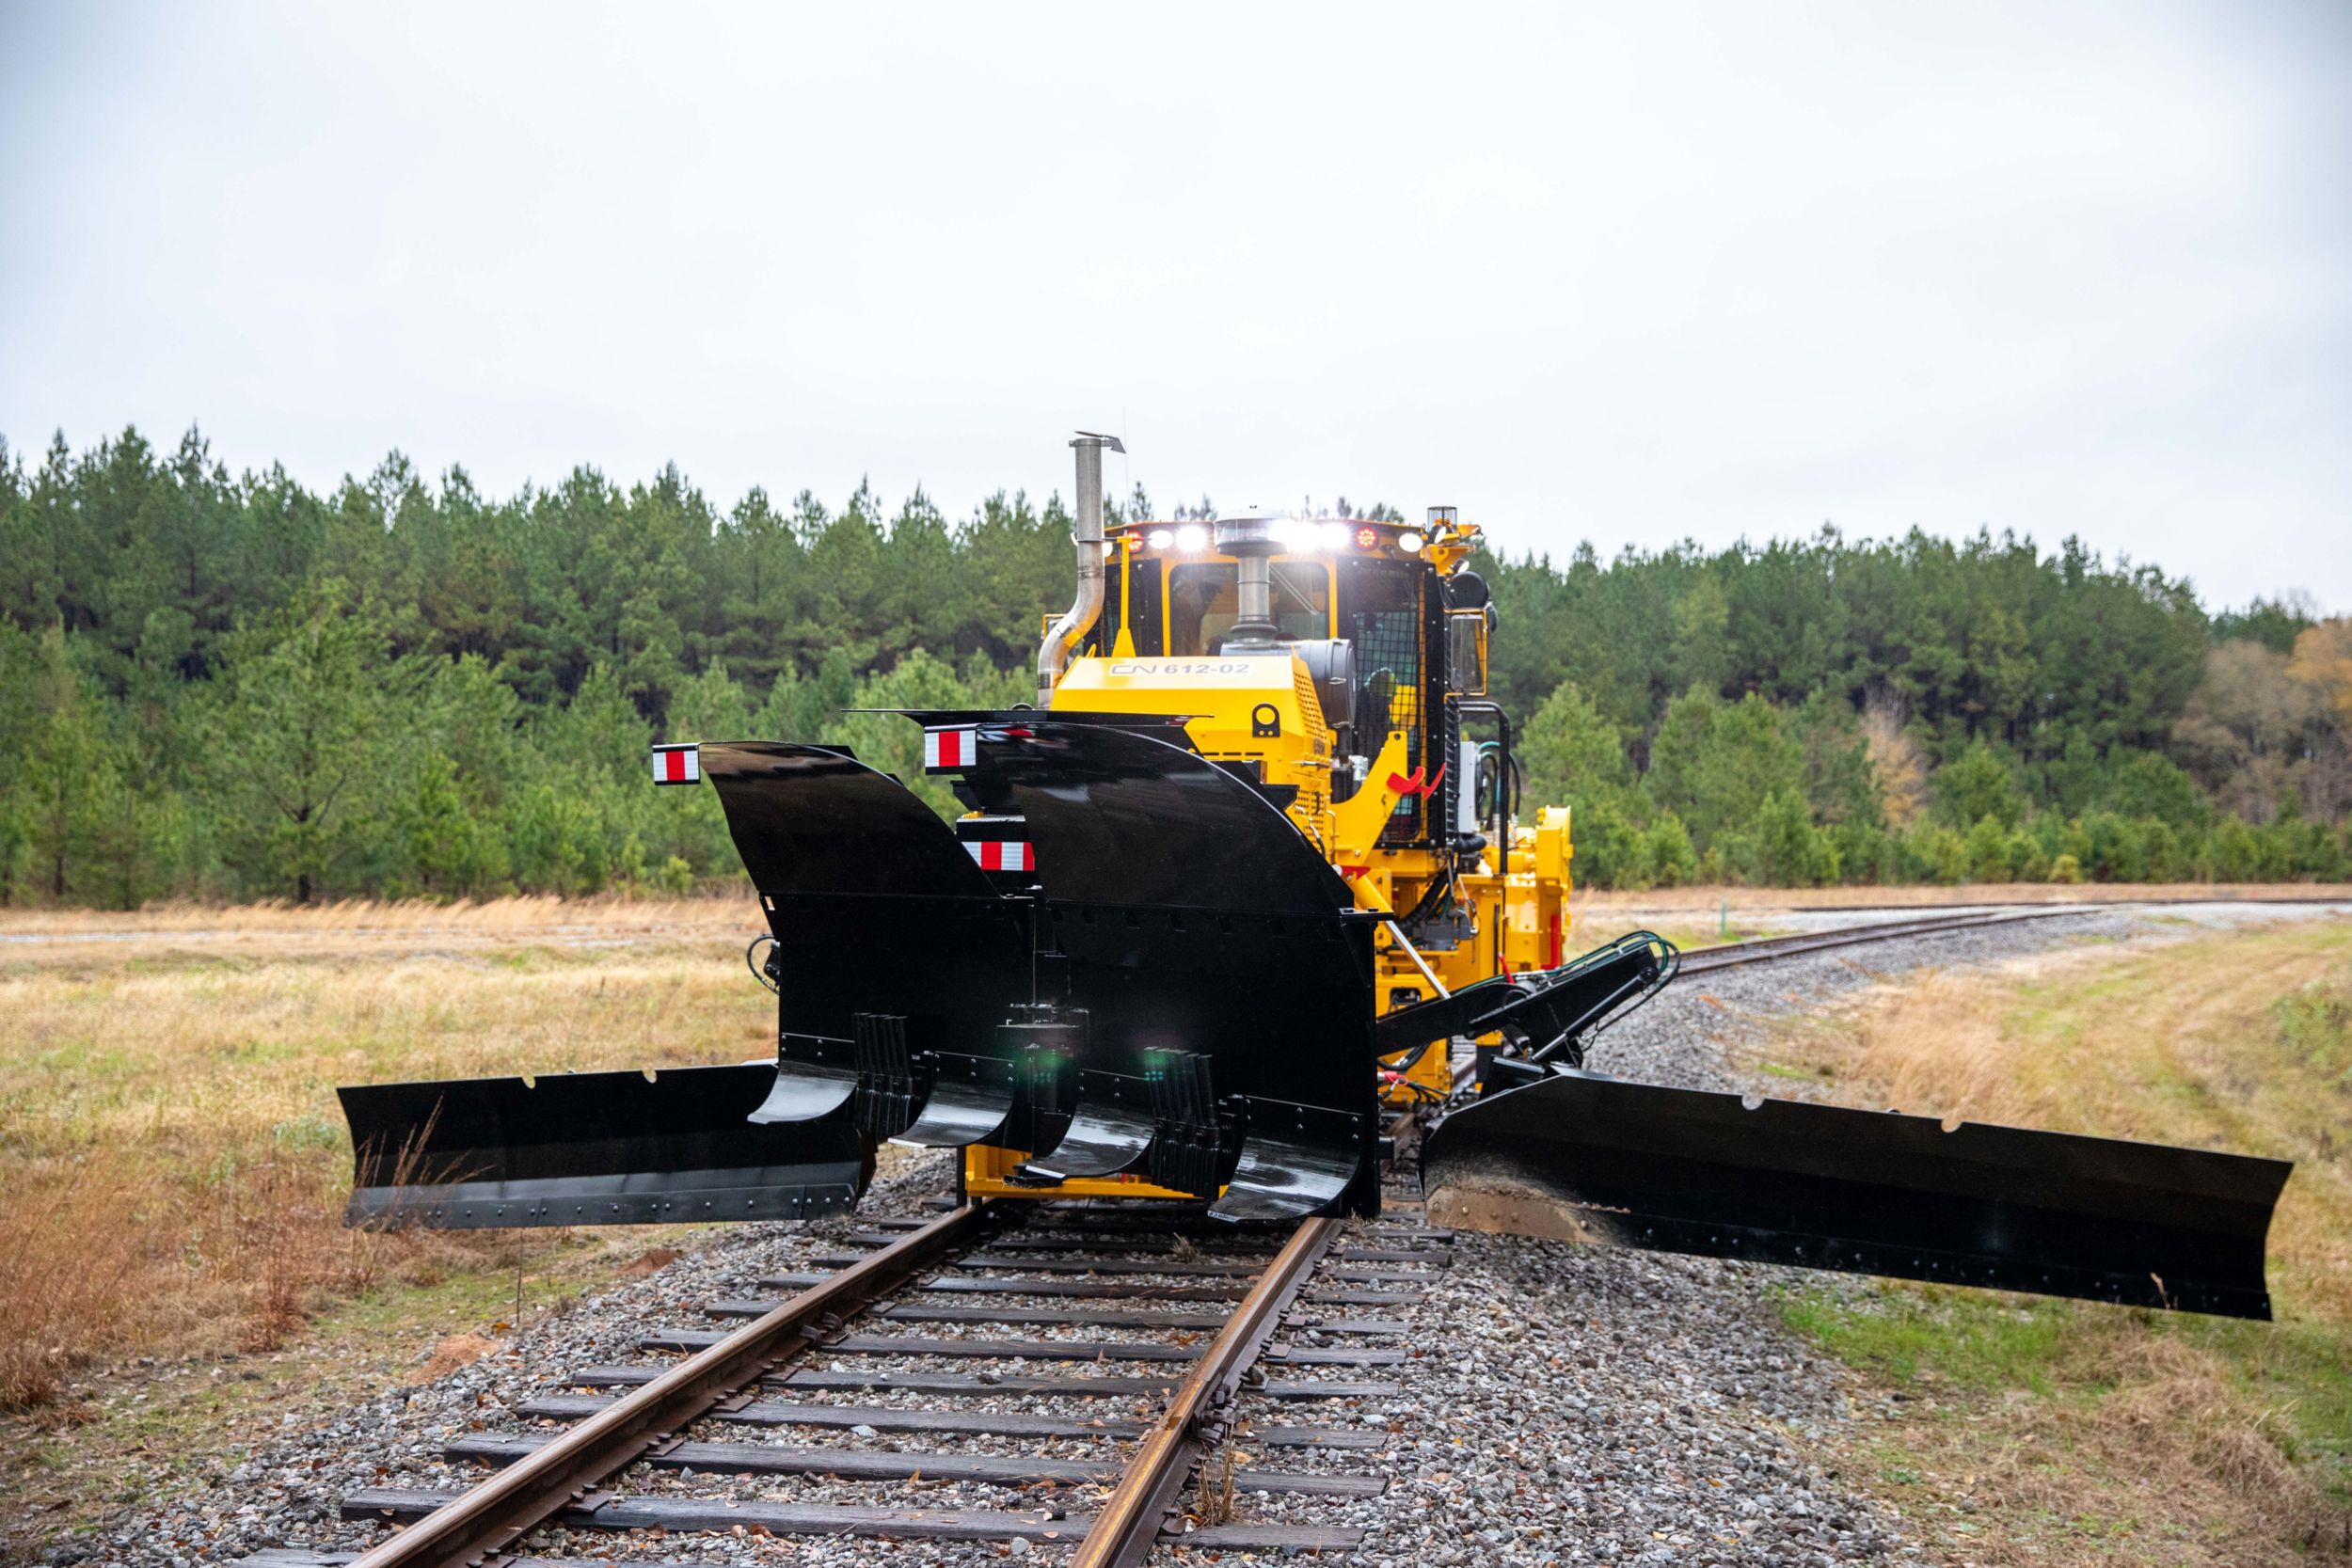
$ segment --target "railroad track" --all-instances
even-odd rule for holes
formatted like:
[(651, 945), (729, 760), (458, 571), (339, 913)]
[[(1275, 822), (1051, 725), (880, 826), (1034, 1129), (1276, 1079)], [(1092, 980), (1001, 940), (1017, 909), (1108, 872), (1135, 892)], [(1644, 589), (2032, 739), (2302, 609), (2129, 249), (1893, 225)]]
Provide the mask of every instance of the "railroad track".
[[(2110, 903), (2090, 905), (1979, 908), (1958, 913), (1932, 915), (1687, 949), (1678, 954), (1677, 975), (1690, 976), (1747, 965), (1786, 960), (1841, 948), (1994, 927), (2093, 912), (2109, 912), (2133, 906)], [(1477, 1064), (1476, 1049), (1457, 1039), (1451, 1056), (1454, 1091), (1458, 1094), (1475, 1082)], [(1400, 1159), (1411, 1150), (1422, 1130), (1420, 1111), (1409, 1111), (1396, 1117), (1388, 1131)]]
[[(1379, 1370), (1403, 1365), (1407, 1323), (1381, 1313), (1410, 1308), (1450, 1235), (1418, 1228), (1412, 1210), (1343, 1238), (1339, 1219), (1258, 1228), (1204, 1221), (1198, 1207), (971, 1202), (928, 1220), (874, 1220), (850, 1239), (874, 1250), (811, 1260), (828, 1273), (765, 1278), (779, 1299), (708, 1302), (707, 1324), (647, 1330), (633, 1363), (550, 1369), (547, 1393), (516, 1406), (516, 1431), (467, 1433), (444, 1445), (443, 1458), (500, 1468), (462, 1493), (375, 1486), (343, 1497), (342, 1517), (403, 1528), (363, 1553), (274, 1550), (242, 1560), (252, 1568), (551, 1568), (558, 1560), (527, 1555), (534, 1531), (658, 1531), (671, 1560), (630, 1542), (631, 1562), (692, 1561), (695, 1532), (876, 1538), (934, 1550), (954, 1542), (1054, 1548), (1086, 1568), (1141, 1563), (1163, 1540), (1227, 1551), (1343, 1551), (1356, 1545), (1360, 1528), (1219, 1517), (1223, 1499), (1261, 1493), (1347, 1499), (1378, 1496), (1384, 1477), (1321, 1466), (1387, 1442), (1386, 1428), (1348, 1423), (1349, 1412), (1400, 1391)], [(758, 1493), (787, 1476), (872, 1488), (871, 1502), (780, 1502)], [(1257, 1455), (1316, 1452), (1317, 1469), (1245, 1469), (1203, 1465), (1230, 1436)], [(1009, 1497), (1007, 1506), (925, 1506), (925, 1487)], [(749, 1478), (752, 1485), (713, 1492), (713, 1478)], [(1328, 1424), (1288, 1424), (1291, 1411)]]
[(2106, 912), (2129, 906), (2111, 905), (1981, 909), (1952, 914), (1935, 915), (1766, 938), (1686, 950), (1680, 956), (1679, 974), (1688, 975), (1738, 966), (1789, 958), (1837, 948), (2027, 923), (2091, 912)]

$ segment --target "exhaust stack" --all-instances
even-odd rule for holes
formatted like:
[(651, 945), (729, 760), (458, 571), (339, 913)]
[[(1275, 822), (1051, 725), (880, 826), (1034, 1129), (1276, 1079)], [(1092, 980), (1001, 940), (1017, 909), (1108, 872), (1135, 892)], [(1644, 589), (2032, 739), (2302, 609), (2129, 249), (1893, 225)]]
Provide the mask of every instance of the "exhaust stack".
[(1037, 666), (1039, 708), (1045, 708), (1073, 650), (1098, 621), (1104, 601), (1104, 519), (1102, 452), (1104, 448), (1125, 453), (1120, 438), (1081, 431), (1071, 443), (1075, 451), (1076, 480), (1075, 515), (1076, 595), (1072, 608), (1057, 619), (1042, 641)]
[(1270, 557), (1282, 547), (1275, 533), (1277, 519), (1252, 516), (1219, 519), (1216, 526), (1216, 545), (1220, 553), (1237, 558), (1236, 618), (1223, 647), (1226, 652), (1279, 652), (1279, 629), (1274, 622), (1271, 605)]

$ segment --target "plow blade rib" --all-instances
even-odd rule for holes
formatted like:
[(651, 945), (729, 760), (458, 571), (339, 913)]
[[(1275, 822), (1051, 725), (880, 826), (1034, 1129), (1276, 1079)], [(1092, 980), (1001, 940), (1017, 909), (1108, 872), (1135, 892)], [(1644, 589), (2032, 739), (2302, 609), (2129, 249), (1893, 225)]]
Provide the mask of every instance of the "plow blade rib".
[(1358, 1119), (1312, 1108), (1251, 1103), (1251, 1128), (1229, 1188), (1209, 1210), (1210, 1216), (1235, 1222), (1282, 1220), (1311, 1214), (1337, 1202), (1354, 1178), (1360, 1156), (1357, 1151), (1367, 1132)]
[(1143, 1162), (1157, 1125), (1151, 1109), (1147, 1086), (1141, 1079), (1087, 1069), (1078, 1073), (1078, 1109), (1065, 1133), (1049, 1154), (1025, 1163), (1024, 1171), (1051, 1180), (1108, 1177), (1125, 1173)]
[(1647, 1248), (2260, 1319), (2270, 1317), (2263, 1254), (2270, 1216), (2291, 1165), (2267, 1159), (1980, 1124), (1944, 1125), (1931, 1118), (1640, 1085), (1566, 1072), (1481, 1101), (1447, 1118), (1424, 1144), (1423, 1175), (1432, 1223), (1609, 1242)]
[(787, 1059), (778, 1063), (769, 1095), (750, 1115), (750, 1119), (760, 1124), (798, 1123), (815, 1120), (836, 1112), (849, 1102), (859, 1083), (855, 1071)]
[(932, 1148), (961, 1147), (968, 1144), (993, 1142), (1005, 1126), (1015, 1101), (1014, 1064), (1009, 1059), (994, 1057), (959, 1058), (952, 1068), (943, 1068), (916, 1121), (895, 1138), (898, 1143)]
[(346, 1224), (458, 1228), (813, 1217), (850, 1210), (866, 1182), (866, 1147), (846, 1118), (771, 1129), (747, 1119), (769, 1090), (773, 1074), (763, 1065), (674, 1069), (652, 1077), (634, 1071), (347, 1086), (338, 1090), (355, 1139), (355, 1181)]
[[(1019, 813), (1035, 851), (1051, 946), (1065, 956), (1071, 1003), (1089, 1014), (1092, 1043), (1087, 1067), (1144, 1080), (1148, 1062), (1178, 1055), (1206, 1056), (1214, 1100), (1170, 1125), (1164, 1107), (1158, 1134), (1215, 1162), (1225, 1133), (1237, 1133), (1248, 1114), (1243, 1107), (1267, 1101), (1315, 1112), (1291, 1147), (1248, 1155), (1223, 1140), (1225, 1164), (1240, 1157), (1261, 1199), (1237, 1197), (1223, 1216), (1255, 1202), (1287, 1213), (1377, 1205), (1371, 1173), (1373, 931), (1341, 878), (1276, 806), (1250, 785), (1178, 743), (1109, 724), (1027, 716), (978, 729), (978, 764), (968, 776), (991, 809)], [(1082, 1073), (1073, 1132), (1062, 1140), (1072, 1165), (1095, 1164), (1130, 1147), (1141, 1107), (1131, 1101), (1097, 1105), (1105, 1079)], [(1064, 1167), (1049, 1157), (1035, 1163), (1041, 1174)]]

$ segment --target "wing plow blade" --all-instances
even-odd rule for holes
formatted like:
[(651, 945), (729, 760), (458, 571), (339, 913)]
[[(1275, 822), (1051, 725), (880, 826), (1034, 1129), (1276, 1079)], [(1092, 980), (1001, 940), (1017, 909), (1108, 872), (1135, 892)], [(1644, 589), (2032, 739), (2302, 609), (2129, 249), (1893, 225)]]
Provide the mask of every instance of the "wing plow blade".
[(1433, 1223), (1605, 1242), (1654, 1249), (2259, 1319), (2270, 1317), (2263, 1258), (2270, 1217), (2291, 1165), (2274, 1160), (2072, 1134), (1930, 1118), (1637, 1084), (1562, 1070), (1533, 1084), (1486, 1098), (1447, 1118), (1424, 1143), (1422, 1178)]
[(770, 1068), (744, 1066), (376, 1085), (338, 1089), (354, 1139), (356, 1174), (345, 1223), (372, 1227), (473, 1228), (815, 1217), (851, 1210), (871, 1173), (870, 1145), (843, 1116), (776, 1128), (749, 1120), (772, 1085)]

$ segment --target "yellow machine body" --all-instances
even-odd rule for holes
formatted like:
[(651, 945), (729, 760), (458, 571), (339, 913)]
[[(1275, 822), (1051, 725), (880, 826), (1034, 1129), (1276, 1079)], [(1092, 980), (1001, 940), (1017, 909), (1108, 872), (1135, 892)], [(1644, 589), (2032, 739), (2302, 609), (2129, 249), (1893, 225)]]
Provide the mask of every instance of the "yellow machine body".
[[(1055, 685), (1049, 706), (1057, 711), (1179, 716), (1195, 749), (1212, 761), (1252, 768), (1265, 784), (1296, 790), (1282, 808), (1301, 834), (1347, 879), (1359, 909), (1395, 916), (1421, 907), (1436, 884), (1451, 881), (1455, 917), (1451, 941), (1409, 942), (1392, 922), (1375, 934), (1378, 1011), (1385, 1013), (1500, 975), (1556, 967), (1569, 952), (1570, 810), (1542, 806), (1525, 824), (1504, 816), (1473, 862), (1449, 847), (1398, 841), (1399, 812), (1434, 812), (1438, 770), (1459, 763), (1439, 753), (1438, 704), (1402, 701), (1351, 793), (1342, 779), (1334, 728), (1307, 661), (1295, 650), (1222, 652), (1214, 634), (1236, 613), (1223, 578), (1240, 563), (1206, 544), (1206, 531), (1160, 522), (1129, 522), (1108, 530), (1112, 561), (1105, 613)], [(1273, 575), (1286, 587), (1281, 628), (1286, 638), (1312, 641), (1344, 635), (1337, 618), (1350, 573), (1380, 562), (1392, 597), (1410, 588), (1417, 625), (1442, 627), (1444, 581), (1477, 548), (1478, 529), (1450, 521), (1427, 531), (1354, 519), (1313, 527), (1335, 546), (1272, 555)], [(1443, 1050), (1383, 1071), (1382, 1101), (1398, 1110), (1454, 1090), (1453, 1065)], [(1010, 1178), (1026, 1152), (976, 1145), (965, 1149), (965, 1190), (981, 1196), (1041, 1196)], [(1070, 1180), (1050, 1190), (1060, 1196), (1182, 1196), (1134, 1178)], [(1438, 639), (1421, 636), (1416, 651), (1421, 671), (1447, 667)], [(1138, 614), (1138, 608), (1190, 601), (1200, 616)]]

